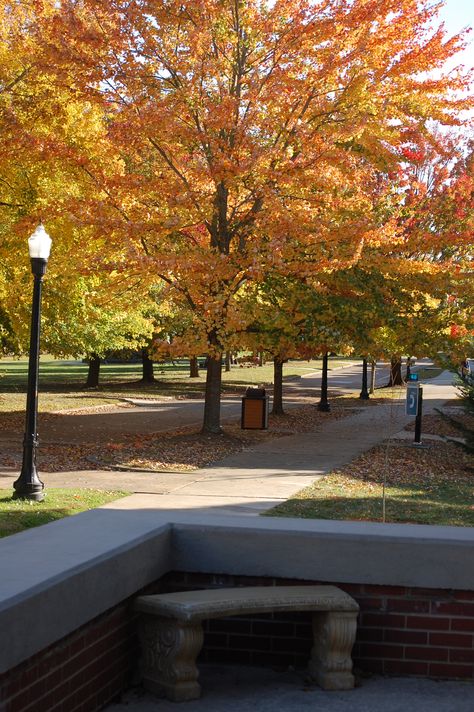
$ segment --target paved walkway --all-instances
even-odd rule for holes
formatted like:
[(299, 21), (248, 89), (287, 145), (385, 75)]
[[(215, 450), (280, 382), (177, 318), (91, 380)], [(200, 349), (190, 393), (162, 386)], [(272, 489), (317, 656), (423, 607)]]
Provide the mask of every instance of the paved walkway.
[[(240, 514), (256, 514), (278, 504), (329, 471), (344, 465), (366, 450), (398, 433), (406, 438), (403, 427), (414, 418), (405, 415), (405, 403), (401, 389), (401, 399), (382, 405), (366, 407), (350, 416), (339, 420), (330, 420), (316, 431), (269, 440), (226, 458), (210, 467), (188, 472), (172, 472), (154, 473), (107, 471), (83, 471), (48, 473), (44, 475), (47, 487), (85, 487), (129, 490), (135, 494), (113, 504), (115, 508), (138, 508), (151, 505), (161, 509), (190, 509), (207, 507)], [(423, 405), (425, 414), (455, 395), (452, 373), (446, 372), (424, 384)], [(0, 487), (9, 488), (12, 484), (18, 473), (4, 470), (0, 472)]]

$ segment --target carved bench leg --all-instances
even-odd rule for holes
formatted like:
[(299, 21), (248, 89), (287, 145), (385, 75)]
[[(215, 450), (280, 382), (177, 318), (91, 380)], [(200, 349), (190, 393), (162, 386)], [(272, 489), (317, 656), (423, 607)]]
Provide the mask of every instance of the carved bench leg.
[(144, 686), (153, 693), (176, 702), (191, 700), (200, 697), (201, 689), (197, 681), (199, 673), (195, 663), (196, 658), (203, 644), (203, 632), (201, 623), (188, 624), (162, 617), (144, 615), (140, 616), (139, 631), (142, 650), (142, 659), (141, 663)]
[(313, 625), (314, 645), (312, 650), (309, 671), (312, 678), (325, 690), (345, 690), (354, 688), (354, 677), (352, 673), (352, 665), (351, 652), (355, 640), (357, 624), (357, 612), (330, 612), (313, 614)]

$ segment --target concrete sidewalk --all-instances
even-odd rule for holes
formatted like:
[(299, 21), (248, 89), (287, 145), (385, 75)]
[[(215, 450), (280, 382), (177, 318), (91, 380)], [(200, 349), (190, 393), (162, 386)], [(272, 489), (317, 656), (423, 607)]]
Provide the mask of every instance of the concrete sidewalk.
[[(145, 507), (174, 510), (207, 508), (224, 513), (255, 514), (275, 506), (328, 472), (342, 466), (373, 446), (394, 436), (407, 438), (414, 437), (402, 429), (414, 418), (405, 415), (405, 390), (400, 388), (400, 398), (388, 404), (367, 406), (340, 420), (330, 420), (315, 431), (270, 440), (229, 456), (209, 467), (189, 472), (144, 472), (95, 470), (47, 473), (44, 477), (47, 487), (83, 487), (127, 490), (135, 494), (114, 503), (113, 507), (131, 509)], [(453, 376), (449, 371), (424, 384), (423, 407), (426, 414), (457, 394), (452, 384)], [(17, 476), (17, 472), (2, 470), (0, 474), (0, 488), (10, 488)], [(306, 379), (311, 388), (311, 377)]]
[[(100, 472), (48, 474), (48, 485), (72, 481), (78, 486), (93, 486), (99, 482), (108, 487), (133, 487), (134, 495), (113, 503), (114, 509), (150, 507), (169, 510), (199, 510), (208, 509), (214, 513), (254, 515), (271, 508), (333, 469), (341, 467), (375, 445), (396, 436), (406, 438), (407, 434), (403, 429), (413, 418), (405, 415), (404, 390), (400, 400), (388, 404), (366, 407), (343, 419), (329, 421), (313, 432), (283, 437), (265, 442), (228, 457), (210, 467), (186, 473), (136, 473)], [(447, 372), (424, 385), (423, 406), (426, 414), (455, 396), (451, 373)]]
[(385, 712), (474, 712), (474, 684), (467, 682), (438, 681), (409, 678), (385, 678), (374, 676), (364, 678), (354, 690), (339, 692), (327, 692), (306, 681), (303, 673), (292, 671), (277, 672), (269, 669), (205, 665), (201, 670), (202, 697), (198, 700), (187, 702), (183, 705), (156, 698), (141, 690), (131, 691), (125, 694), (122, 702), (105, 708), (108, 712), (179, 712), (182, 708), (187, 712)]

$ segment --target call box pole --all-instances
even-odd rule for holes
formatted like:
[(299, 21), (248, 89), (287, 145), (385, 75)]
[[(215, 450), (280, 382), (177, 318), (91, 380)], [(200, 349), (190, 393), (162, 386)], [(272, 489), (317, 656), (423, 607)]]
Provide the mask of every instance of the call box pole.
[[(423, 389), (417, 382), (413, 383), (409, 382), (407, 386), (406, 411), (406, 415), (415, 416), (415, 432), (414, 445), (421, 445), (421, 433), (422, 411), (422, 397)], [(417, 374), (412, 374), (410, 381), (417, 381)]]
[(422, 387), (419, 387), (418, 392), (418, 407), (415, 422), (415, 431), (414, 444), (422, 444), (421, 437), (422, 413), (423, 390)]

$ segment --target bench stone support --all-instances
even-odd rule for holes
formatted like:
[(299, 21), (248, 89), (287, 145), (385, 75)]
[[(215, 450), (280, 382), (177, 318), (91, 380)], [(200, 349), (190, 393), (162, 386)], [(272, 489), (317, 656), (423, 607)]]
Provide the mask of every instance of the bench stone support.
[(200, 696), (196, 659), (203, 642), (202, 620), (236, 615), (248, 615), (272, 612), (308, 611), (312, 613), (314, 642), (309, 668), (310, 675), (324, 690), (347, 690), (354, 687), (351, 652), (355, 640), (359, 605), (346, 593), (332, 585), (303, 586), (243, 587), (178, 592), (137, 597), (134, 607), (140, 615), (140, 635), (143, 652), (142, 671), (145, 688), (172, 701), (192, 700)]
[(202, 690), (197, 680), (199, 673), (195, 662), (203, 643), (203, 631), (201, 622), (188, 623), (167, 618), (150, 615), (143, 615), (140, 620), (139, 633), (142, 649), (142, 659), (141, 663), (144, 687), (156, 695), (177, 702), (186, 701), (199, 698)]
[(352, 673), (352, 665), (351, 652), (356, 637), (357, 621), (357, 612), (344, 612), (318, 612), (313, 614), (312, 623), (314, 640), (309, 667), (310, 675), (323, 690), (347, 690), (354, 688), (354, 677)]

